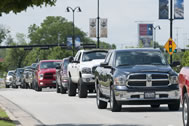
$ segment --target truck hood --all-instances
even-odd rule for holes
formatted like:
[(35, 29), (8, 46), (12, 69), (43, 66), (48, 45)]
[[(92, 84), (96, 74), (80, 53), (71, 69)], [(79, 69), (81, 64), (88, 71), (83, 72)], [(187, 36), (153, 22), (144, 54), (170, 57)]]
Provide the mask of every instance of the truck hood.
[(49, 68), (47, 69), (40, 69), (40, 72), (38, 73), (56, 73), (56, 69), (54, 68)]
[(96, 59), (91, 61), (81, 62), (80, 65), (82, 67), (87, 67), (92, 68), (92, 67), (100, 65), (100, 63), (104, 62), (104, 59)]
[(176, 72), (175, 73), (169, 65), (133, 65), (131, 66), (124, 66), (116, 68), (119, 70), (116, 72), (127, 73), (146, 73), (150, 72), (163, 73), (175, 74)]

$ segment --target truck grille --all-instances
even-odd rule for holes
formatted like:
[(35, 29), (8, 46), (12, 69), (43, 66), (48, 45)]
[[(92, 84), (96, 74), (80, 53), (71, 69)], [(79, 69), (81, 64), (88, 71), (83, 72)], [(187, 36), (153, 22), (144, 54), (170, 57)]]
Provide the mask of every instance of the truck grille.
[(45, 73), (44, 75), (44, 79), (53, 79), (53, 73)]
[(167, 74), (161, 73), (163, 74), (157, 73), (158, 74), (152, 73), (134, 73), (136, 74), (132, 74), (128, 76), (127, 86), (132, 87), (153, 87), (168, 86), (169, 84), (169, 75)]

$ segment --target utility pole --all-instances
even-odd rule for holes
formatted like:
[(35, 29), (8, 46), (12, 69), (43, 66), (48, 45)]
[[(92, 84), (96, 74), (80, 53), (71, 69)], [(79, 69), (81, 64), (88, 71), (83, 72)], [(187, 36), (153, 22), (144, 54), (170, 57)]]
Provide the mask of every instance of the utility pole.
[[(172, 29), (173, 25), (173, 0), (170, 0), (170, 38), (173, 38), (172, 33), (173, 33)], [(172, 64), (172, 55), (170, 55), (170, 64)], [(173, 49), (173, 51), (174, 51), (174, 50)]]
[(100, 26), (100, 22), (99, 19), (100, 21), (99, 12), (99, 0), (97, 0), (97, 48), (100, 48), (100, 35), (99, 30), (100, 32), (100, 27), (99, 24)]

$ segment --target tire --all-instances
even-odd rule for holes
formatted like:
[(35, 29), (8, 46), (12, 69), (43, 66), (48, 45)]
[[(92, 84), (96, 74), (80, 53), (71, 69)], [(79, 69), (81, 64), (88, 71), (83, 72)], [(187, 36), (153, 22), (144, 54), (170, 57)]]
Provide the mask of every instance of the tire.
[(179, 100), (174, 104), (168, 104), (168, 107), (170, 111), (178, 111), (180, 108), (180, 101)]
[(66, 90), (67, 91), (61, 84), (60, 87), (60, 93), (62, 94), (66, 94)]
[(97, 92), (96, 96), (97, 94), (96, 98), (96, 102), (98, 109), (106, 109), (107, 107), (107, 102), (101, 100), (99, 99), (103, 96), (102, 95), (98, 86), (97, 84), (96, 88), (97, 86)]
[(159, 108), (160, 106), (160, 104), (156, 104), (158, 105), (151, 105), (151, 108)]
[(35, 82), (35, 91), (39, 91), (37, 92), (42, 91), (42, 88), (38, 86), (38, 84), (39, 83)]
[(83, 83), (82, 78), (79, 79), (78, 90), (78, 94), (79, 98), (86, 98), (88, 94), (88, 90), (86, 85)]
[(187, 93), (186, 94), (185, 92), (183, 101), (182, 114), (183, 122), (183, 126), (189, 126), (189, 97)]
[(76, 96), (76, 85), (73, 84), (71, 78), (69, 77), (68, 90), (68, 96)]
[(7, 85), (4, 87), (8, 88), (11, 86)]
[(58, 83), (56, 81), (56, 92), (59, 93), (60, 93), (60, 89)]
[(112, 87), (110, 89), (110, 108), (112, 112), (120, 112), (122, 107), (120, 104), (118, 104), (115, 98), (114, 91)]

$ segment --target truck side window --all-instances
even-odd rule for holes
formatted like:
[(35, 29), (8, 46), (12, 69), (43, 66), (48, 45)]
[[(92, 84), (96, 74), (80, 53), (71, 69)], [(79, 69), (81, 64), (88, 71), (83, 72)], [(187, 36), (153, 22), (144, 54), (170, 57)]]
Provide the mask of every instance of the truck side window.
[(109, 66), (113, 66), (114, 56), (114, 54), (112, 52), (109, 62), (108, 66), (109, 64)]
[(80, 61), (81, 57), (81, 52), (78, 57), (78, 60), (76, 61)]
[(108, 63), (110, 59), (112, 53), (108, 53), (108, 54), (105, 60), (105, 63)]

